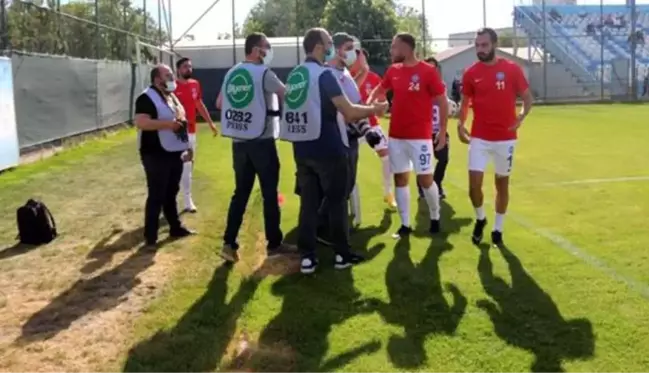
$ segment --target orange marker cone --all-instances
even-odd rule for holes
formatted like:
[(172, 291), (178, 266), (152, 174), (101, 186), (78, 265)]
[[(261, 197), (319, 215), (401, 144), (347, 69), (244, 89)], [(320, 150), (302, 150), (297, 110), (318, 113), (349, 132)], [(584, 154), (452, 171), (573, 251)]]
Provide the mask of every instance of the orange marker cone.
[(285, 200), (285, 198), (282, 193), (278, 193), (278, 203), (280, 207), (284, 204)]

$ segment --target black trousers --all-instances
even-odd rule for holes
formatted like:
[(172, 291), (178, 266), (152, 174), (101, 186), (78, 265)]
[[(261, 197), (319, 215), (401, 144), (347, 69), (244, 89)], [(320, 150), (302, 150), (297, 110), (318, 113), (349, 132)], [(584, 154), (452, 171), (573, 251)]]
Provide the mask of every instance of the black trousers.
[(274, 139), (237, 142), (233, 142), (232, 147), (233, 165), (235, 176), (235, 189), (231, 199), (227, 217), (227, 222), (223, 243), (231, 245), (234, 249), (238, 248), (237, 237), (254, 184), (255, 178), (258, 176), (263, 202), (264, 228), (269, 250), (277, 247), (283, 242), (283, 234), (280, 227), (281, 217), (278, 201), (278, 189), (280, 166), (276, 145)]
[(297, 180), (300, 198), (300, 208), (298, 230), (298, 246), (303, 256), (314, 256), (316, 245), (316, 236), (319, 223), (319, 211), (326, 211), (329, 227), (330, 237), (336, 252), (342, 254), (349, 252), (348, 200), (349, 190), (349, 159), (348, 154), (341, 157), (317, 159), (304, 159), (296, 158), (297, 174)]
[[(434, 170), (433, 177), (435, 182), (439, 188), (441, 193), (443, 189), (442, 183), (445, 177), (446, 172), (449, 161), (449, 144), (450, 138), (448, 134), (446, 134), (447, 143), (445, 147), (438, 151), (434, 151), (434, 157), (437, 162)], [(423, 196), (423, 191), (418, 184), (419, 194)]]
[[(355, 146), (350, 146), (348, 155), (347, 164), (348, 180), (347, 199), (349, 199), (356, 183), (357, 175), (357, 170), (359, 158), (359, 151), (358, 142), (356, 142)], [(324, 197), (323, 202), (319, 211), (319, 220), (318, 233), (324, 233), (327, 238), (329, 235), (329, 223), (327, 207), (324, 203)]]
[(162, 212), (169, 225), (171, 230), (175, 230), (181, 227), (176, 201), (183, 169), (183, 164), (180, 153), (174, 153), (150, 154), (141, 154), (141, 159), (146, 176), (147, 186), (148, 191), (145, 208), (145, 220), (144, 233), (145, 239), (149, 242), (154, 242), (158, 239), (159, 219), (160, 213)]

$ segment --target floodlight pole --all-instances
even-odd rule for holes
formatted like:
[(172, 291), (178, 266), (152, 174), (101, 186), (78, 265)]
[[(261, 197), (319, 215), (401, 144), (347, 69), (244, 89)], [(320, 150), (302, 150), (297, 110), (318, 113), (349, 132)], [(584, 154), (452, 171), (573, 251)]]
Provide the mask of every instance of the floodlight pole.
[(169, 22), (168, 26), (169, 36), (170, 47), (170, 51), (173, 52), (173, 41), (172, 22), (172, 13), (171, 0), (168, 0), (168, 16)]
[(423, 49), (423, 57), (426, 58), (427, 56), (427, 22), (425, 7), (425, 0), (421, 0), (422, 12), (422, 27)]
[(232, 48), (233, 58), (233, 65), (236, 65), (236, 28), (235, 19), (236, 21), (235, 12), (235, 0), (232, 0), (232, 44), (233, 50)]
[(144, 15), (143, 20), (143, 33), (146, 37), (147, 33), (148, 15), (147, 10), (147, 0), (142, 0), (143, 4), (143, 11)]
[(483, 27), (487, 28), (487, 1), (485, 0), (483, 0)]

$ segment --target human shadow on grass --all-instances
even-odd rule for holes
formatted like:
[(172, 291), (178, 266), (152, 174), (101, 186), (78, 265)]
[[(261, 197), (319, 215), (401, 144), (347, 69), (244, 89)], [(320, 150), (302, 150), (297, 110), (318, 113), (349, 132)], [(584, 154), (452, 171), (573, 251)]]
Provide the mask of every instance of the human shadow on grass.
[[(155, 251), (142, 245), (139, 249), (114, 268), (89, 279), (79, 279), (68, 289), (59, 295), (45, 307), (31, 316), (22, 327), (22, 334), (15, 342), (19, 344), (40, 340), (50, 339), (63, 330), (67, 329), (73, 322), (92, 312), (110, 310), (128, 299), (128, 295), (132, 289), (141, 283), (138, 275), (154, 264)], [(159, 243), (160, 247), (173, 240), (168, 239)]]
[(272, 285), (272, 293), (283, 298), (281, 311), (269, 323), (261, 333), (258, 343), (258, 350), (262, 352), (252, 356), (248, 366), (254, 371), (331, 371), (339, 369), (361, 356), (370, 354), (379, 350), (381, 345), (379, 341), (371, 341), (352, 348), (325, 361), (329, 345), (328, 337), (333, 328), (356, 316), (373, 312), (355, 288), (351, 269), (337, 270), (322, 267), (317, 274), (308, 276), (297, 274), (284, 276)]
[[(370, 341), (354, 347), (329, 359), (325, 360), (329, 346), (328, 337), (333, 327), (359, 315), (373, 312), (355, 288), (351, 268), (343, 270), (333, 270), (334, 253), (330, 247), (318, 246), (320, 264), (316, 274), (307, 276), (297, 273), (284, 272), (283, 276), (272, 285), (272, 293), (283, 298), (281, 312), (272, 319), (262, 332), (253, 353), (247, 357), (245, 363), (236, 363), (228, 367), (239, 369), (246, 368), (255, 371), (330, 371), (342, 368), (360, 356), (374, 353), (380, 349), (381, 343), (377, 341)], [(350, 243), (353, 250), (364, 255), (367, 261), (376, 257), (386, 245), (380, 243), (368, 248), (371, 238), (387, 232), (391, 225), (391, 213), (386, 210), (379, 225), (359, 228), (350, 236)], [(298, 228), (296, 227), (285, 235), (285, 242), (297, 244)], [(293, 267), (293, 272), (299, 269), (298, 265)]]
[[(128, 251), (144, 242), (144, 227), (134, 230), (125, 232), (120, 229), (115, 229), (108, 235), (95, 244), (86, 257), (89, 261), (82, 267), (81, 272), (85, 274), (92, 273), (103, 267), (112, 261), (113, 257), (120, 252)], [(159, 224), (161, 229), (168, 224), (165, 219), (160, 219)]]
[(493, 300), (479, 300), (476, 305), (486, 312), (494, 325), (495, 333), (506, 343), (528, 351), (535, 355), (535, 359), (530, 369), (534, 372), (563, 372), (562, 361), (572, 359), (586, 359), (594, 356), (595, 344), (592, 323), (586, 319), (565, 320), (550, 295), (541, 288), (525, 269), (518, 258), (510, 249), (503, 245), (499, 249), (509, 268), (511, 276), (511, 285), (493, 273), (493, 265), (490, 258), (488, 245), (481, 245), (478, 269), (480, 279), (485, 291)]
[[(428, 359), (425, 348), (425, 342), (428, 337), (436, 334), (453, 335), (466, 311), (467, 299), (456, 285), (448, 283), (444, 286), (439, 266), (440, 257), (454, 248), (448, 241), (449, 235), (460, 231), (463, 226), (470, 224), (470, 219), (456, 218), (454, 208), (443, 202), (442, 232), (432, 237), (424, 257), (420, 263), (414, 263), (411, 257), (411, 238), (407, 237), (397, 241), (394, 247), (394, 257), (388, 266), (385, 277), (390, 301), (386, 303), (379, 300), (372, 300), (373, 306), (387, 323), (405, 328), (403, 336), (391, 335), (388, 345), (388, 354), (393, 364), (400, 369), (414, 369), (425, 365)], [(428, 208), (423, 200), (419, 206), (416, 231), (427, 231), (430, 220)], [(452, 302), (448, 302), (443, 294), (445, 290), (451, 294)]]
[(215, 269), (206, 291), (187, 311), (172, 329), (159, 331), (150, 338), (137, 344), (129, 351), (127, 360), (123, 368), (124, 372), (151, 371), (169, 372), (174, 371), (213, 371), (218, 367), (226, 353), (227, 348), (235, 333), (238, 320), (245, 306), (253, 297), (261, 278), (255, 275), (244, 278), (235, 294), (228, 299), (228, 280), (233, 270), (231, 264), (223, 263)]
[(17, 256), (25, 254), (34, 250), (45, 245), (33, 245), (23, 244), (19, 242), (9, 247), (4, 248), (0, 252), (0, 260), (8, 259)]

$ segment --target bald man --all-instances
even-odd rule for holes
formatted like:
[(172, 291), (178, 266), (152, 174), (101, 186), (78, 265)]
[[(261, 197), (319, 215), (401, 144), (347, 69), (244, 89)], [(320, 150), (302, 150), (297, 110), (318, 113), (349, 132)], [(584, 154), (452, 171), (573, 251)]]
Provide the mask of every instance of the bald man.
[(134, 121), (138, 131), (138, 141), (140, 156), (146, 176), (148, 194), (145, 207), (145, 216), (144, 237), (148, 246), (155, 246), (158, 239), (159, 216), (162, 211), (170, 227), (169, 233), (172, 238), (185, 237), (193, 233), (182, 225), (179, 216), (176, 201), (181, 177), (183, 170), (183, 162), (191, 161), (193, 154), (188, 142), (186, 117), (183, 107), (173, 93), (176, 88), (175, 78), (168, 65), (158, 65), (151, 70), (150, 75), (151, 85), (136, 100)]

